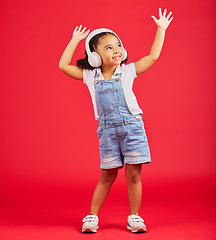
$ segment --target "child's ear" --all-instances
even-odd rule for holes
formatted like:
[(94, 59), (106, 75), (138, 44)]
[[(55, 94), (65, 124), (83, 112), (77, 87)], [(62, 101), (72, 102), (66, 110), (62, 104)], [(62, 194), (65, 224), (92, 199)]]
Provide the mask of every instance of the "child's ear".
[(93, 44), (93, 48), (96, 53), (97, 49)]

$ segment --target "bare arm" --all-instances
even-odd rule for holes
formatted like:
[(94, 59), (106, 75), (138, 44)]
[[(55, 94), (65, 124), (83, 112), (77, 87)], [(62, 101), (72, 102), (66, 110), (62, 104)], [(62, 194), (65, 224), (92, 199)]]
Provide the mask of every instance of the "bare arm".
[(165, 36), (165, 32), (167, 28), (171, 21), (172, 21), (173, 17), (169, 18), (171, 16), (172, 12), (169, 13), (167, 17), (166, 16), (166, 8), (162, 16), (162, 13), (160, 7), (159, 10), (159, 20), (157, 19), (153, 16), (151, 16), (154, 20), (157, 25), (157, 30), (155, 38), (150, 51), (149, 55), (146, 56), (135, 62), (136, 74), (138, 75), (144, 72), (152, 66), (155, 61), (159, 58), (162, 48), (164, 41)]
[(85, 33), (86, 27), (81, 30), (82, 29), (82, 25), (78, 26), (74, 30), (72, 39), (70, 41), (64, 51), (60, 59), (59, 63), (59, 67), (61, 70), (62, 71), (69, 76), (76, 79), (81, 80), (83, 79), (83, 71), (80, 67), (73, 65), (71, 65), (71, 61), (74, 53), (80, 41), (86, 38), (90, 31), (91, 30), (87, 30)]

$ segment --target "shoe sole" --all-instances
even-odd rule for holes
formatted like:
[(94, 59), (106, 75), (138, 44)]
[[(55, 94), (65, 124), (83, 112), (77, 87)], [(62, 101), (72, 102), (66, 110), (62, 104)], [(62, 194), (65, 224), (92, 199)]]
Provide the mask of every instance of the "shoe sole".
[(82, 229), (82, 233), (96, 233), (98, 228), (100, 227), (98, 227), (95, 229), (88, 228)]
[(147, 229), (145, 228), (139, 228), (135, 230), (132, 230), (132, 228), (128, 226), (127, 225), (127, 229), (132, 231), (132, 233), (136, 233), (147, 232)]

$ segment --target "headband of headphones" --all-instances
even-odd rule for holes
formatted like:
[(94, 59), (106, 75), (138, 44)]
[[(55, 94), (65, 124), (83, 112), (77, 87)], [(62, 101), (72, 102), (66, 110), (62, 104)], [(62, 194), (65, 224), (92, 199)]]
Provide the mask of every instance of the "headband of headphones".
[(99, 28), (101, 29), (97, 29), (91, 32), (86, 39), (85, 44), (86, 51), (88, 56), (88, 60), (89, 64), (93, 67), (97, 67), (101, 66), (102, 62), (101, 58), (99, 54), (95, 52), (91, 52), (90, 50), (89, 43), (92, 38), (96, 35), (104, 32), (108, 32), (114, 34), (118, 39), (122, 47), (124, 52), (123, 58), (122, 62), (123, 61), (127, 58), (127, 51), (125, 50), (121, 41), (117, 34), (111, 30), (106, 28)]

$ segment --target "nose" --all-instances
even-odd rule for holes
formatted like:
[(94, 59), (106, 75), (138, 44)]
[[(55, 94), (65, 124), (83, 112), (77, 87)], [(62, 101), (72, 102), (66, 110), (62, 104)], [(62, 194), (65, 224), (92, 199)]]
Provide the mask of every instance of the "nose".
[(116, 48), (118, 47), (114, 48), (114, 53), (118, 53), (118, 48)]

